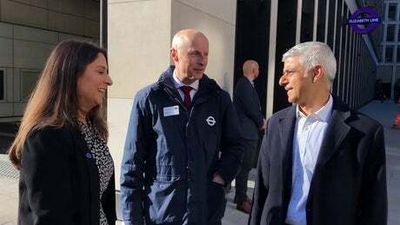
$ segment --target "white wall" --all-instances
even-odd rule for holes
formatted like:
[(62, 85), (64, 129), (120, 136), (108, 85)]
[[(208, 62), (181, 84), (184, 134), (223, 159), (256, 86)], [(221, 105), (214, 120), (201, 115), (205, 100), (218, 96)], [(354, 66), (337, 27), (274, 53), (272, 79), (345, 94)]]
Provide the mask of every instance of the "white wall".
[(215, 79), (220, 86), (232, 95), (233, 89), (234, 50), (235, 38), (235, 31), (236, 1), (228, 0), (209, 1), (199, 0), (176, 0), (172, 2), (172, 35), (183, 28), (194, 27), (203, 32), (209, 39), (209, 63), (206, 72), (211, 78)]

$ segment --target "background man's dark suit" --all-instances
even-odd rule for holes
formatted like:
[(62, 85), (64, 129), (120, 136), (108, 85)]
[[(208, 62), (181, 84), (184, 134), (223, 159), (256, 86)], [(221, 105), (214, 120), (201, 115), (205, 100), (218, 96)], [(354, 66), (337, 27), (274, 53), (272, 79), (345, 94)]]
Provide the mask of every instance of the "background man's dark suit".
[[(241, 77), (238, 81), (234, 89), (233, 100), (239, 119), (241, 127), (241, 134), (245, 141), (246, 145), (245, 152), (239, 173), (236, 178), (236, 186), (235, 203), (237, 203), (239, 208), (241, 203), (247, 199), (247, 181), (249, 172), (255, 163), (258, 151), (257, 150), (258, 142), (260, 133), (260, 129), (263, 125), (264, 118), (260, 106), (259, 98), (257, 93), (251, 82), (245, 77)], [(250, 212), (250, 205), (248, 210)]]
[(243, 138), (250, 140), (258, 140), (259, 138), (260, 127), (263, 125), (263, 119), (264, 117), (261, 111), (261, 109), (258, 95), (255, 89), (249, 80), (245, 77), (241, 77), (238, 81), (235, 87), (233, 97), (233, 101), (241, 124), (241, 128), (244, 132), (242, 134)]
[[(387, 217), (387, 197), (383, 127), (378, 123), (364, 115), (350, 110), (338, 100), (334, 98), (332, 117), (327, 129), (314, 172), (306, 207), (308, 225), (385, 225)], [(266, 134), (263, 141), (260, 153), (252, 211), (249, 225), (283, 225), (285, 220), (291, 193), (293, 141), (296, 119), (296, 106), (292, 106), (277, 113), (270, 119)]]

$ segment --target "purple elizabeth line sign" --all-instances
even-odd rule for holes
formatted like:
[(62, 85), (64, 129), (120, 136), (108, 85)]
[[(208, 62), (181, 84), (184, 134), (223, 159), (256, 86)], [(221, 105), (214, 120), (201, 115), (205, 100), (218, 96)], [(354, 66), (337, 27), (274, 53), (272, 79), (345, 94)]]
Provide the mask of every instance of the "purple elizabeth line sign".
[[(363, 7), (354, 12), (348, 20), (348, 22), (354, 31), (361, 34), (365, 34), (370, 32), (377, 28), (381, 22), (381, 18), (379, 17), (378, 13), (374, 8), (370, 7)], [(365, 17), (359, 17), (363, 14), (367, 16)], [(364, 25), (360, 27), (359, 25)]]

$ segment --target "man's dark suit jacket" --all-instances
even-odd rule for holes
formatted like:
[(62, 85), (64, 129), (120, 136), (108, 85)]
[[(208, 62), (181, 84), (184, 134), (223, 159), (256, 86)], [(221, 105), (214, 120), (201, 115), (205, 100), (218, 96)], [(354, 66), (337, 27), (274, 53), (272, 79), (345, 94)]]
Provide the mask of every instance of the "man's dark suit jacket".
[(262, 114), (258, 95), (255, 89), (247, 78), (241, 77), (238, 81), (235, 87), (233, 97), (233, 102), (238, 115), (241, 127), (242, 133), (243, 138), (250, 140), (259, 140), (259, 129), (263, 123), (263, 114)]
[[(320, 151), (311, 183), (306, 209), (307, 225), (385, 225), (387, 221), (387, 195), (385, 165), (385, 154), (383, 128), (379, 123), (362, 114), (352, 111), (338, 100), (334, 98), (332, 117), (327, 129)], [(264, 137), (258, 162), (256, 184), (249, 224), (254, 225), (283, 225), (286, 218), (288, 205), (291, 193), (293, 141), (296, 119), (296, 106), (292, 106), (277, 113), (270, 119), (267, 132)]]
[(114, 175), (112, 177), (107, 188), (100, 199), (100, 193), (99, 174), (95, 161), (90, 152), (83, 137), (78, 130), (66, 128), (56, 128), (46, 127), (35, 131), (26, 139), (22, 155), (22, 166), (20, 174), (19, 191), (19, 202), (18, 225), (98, 225), (100, 222), (100, 201), (106, 215), (109, 225), (115, 224), (116, 219)]

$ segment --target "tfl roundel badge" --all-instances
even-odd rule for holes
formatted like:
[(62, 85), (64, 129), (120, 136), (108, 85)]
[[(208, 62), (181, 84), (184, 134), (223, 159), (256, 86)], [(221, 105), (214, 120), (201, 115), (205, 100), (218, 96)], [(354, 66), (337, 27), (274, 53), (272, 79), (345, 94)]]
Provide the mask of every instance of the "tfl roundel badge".
[(208, 116), (206, 120), (207, 124), (210, 126), (214, 126), (216, 122), (215, 118), (212, 116)]

